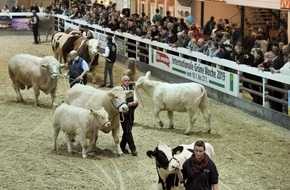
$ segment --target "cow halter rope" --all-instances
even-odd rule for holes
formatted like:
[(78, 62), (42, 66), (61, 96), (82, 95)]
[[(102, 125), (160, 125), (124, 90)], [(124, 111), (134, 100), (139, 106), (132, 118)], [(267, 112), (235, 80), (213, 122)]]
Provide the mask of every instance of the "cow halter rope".
[(125, 101), (120, 103), (120, 105), (116, 107), (111, 99), (111, 103), (116, 110), (118, 110), (118, 113), (113, 116), (111, 120), (113, 120), (115, 117), (116, 116), (120, 113), (121, 113), (122, 118), (121, 122), (125, 121), (124, 120), (124, 116), (123, 113), (124, 112), (119, 112), (119, 108), (123, 105), (127, 103)]

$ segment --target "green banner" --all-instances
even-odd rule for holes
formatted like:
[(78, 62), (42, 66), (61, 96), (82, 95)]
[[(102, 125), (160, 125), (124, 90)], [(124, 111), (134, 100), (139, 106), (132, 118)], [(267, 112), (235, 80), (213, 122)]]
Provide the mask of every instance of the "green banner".
[(114, 39), (117, 46), (117, 54), (124, 56), (125, 56), (125, 43), (124, 39), (121, 38), (117, 36), (115, 36), (115, 39)]

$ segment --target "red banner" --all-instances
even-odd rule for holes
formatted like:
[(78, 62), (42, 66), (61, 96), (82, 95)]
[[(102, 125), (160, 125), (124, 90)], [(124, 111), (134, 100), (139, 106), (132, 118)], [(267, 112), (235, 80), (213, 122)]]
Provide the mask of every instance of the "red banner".
[(290, 9), (290, 0), (280, 0), (280, 8), (283, 9)]

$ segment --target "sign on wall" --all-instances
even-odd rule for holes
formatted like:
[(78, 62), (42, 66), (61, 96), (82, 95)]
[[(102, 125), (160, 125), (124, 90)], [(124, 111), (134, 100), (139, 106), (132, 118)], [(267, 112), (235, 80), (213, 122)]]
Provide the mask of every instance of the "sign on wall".
[(280, 8), (283, 9), (290, 9), (290, 0), (280, 0)]
[(204, 64), (191, 60), (169, 54), (156, 50), (152, 49), (150, 53), (151, 61), (150, 59), (149, 64), (155, 67), (182, 77), (191, 80), (218, 90), (237, 97), (239, 93), (238, 85), (239, 87), (239, 79), (238, 75)]

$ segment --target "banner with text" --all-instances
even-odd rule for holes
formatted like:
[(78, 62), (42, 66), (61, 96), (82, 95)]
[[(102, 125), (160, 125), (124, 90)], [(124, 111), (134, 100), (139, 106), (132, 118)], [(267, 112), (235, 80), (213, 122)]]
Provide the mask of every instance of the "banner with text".
[(200, 63), (196, 61), (190, 60), (169, 54), (156, 50), (152, 49), (150, 53), (151, 60), (149, 64), (155, 67), (174, 74), (205, 85), (231, 95), (237, 97), (239, 93), (238, 87), (239, 79), (238, 75), (207, 65)]

